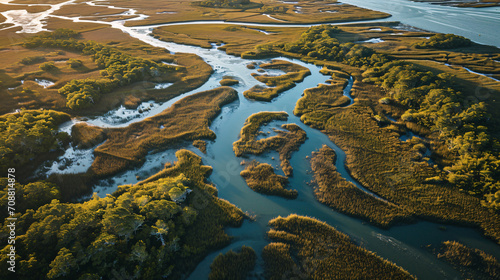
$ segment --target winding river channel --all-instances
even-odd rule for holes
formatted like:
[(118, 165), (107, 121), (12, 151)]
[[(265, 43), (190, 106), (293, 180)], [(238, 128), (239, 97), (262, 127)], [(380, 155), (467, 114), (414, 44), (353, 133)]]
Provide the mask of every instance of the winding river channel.
[[(78, 22), (92, 22), (106, 24), (155, 47), (165, 48), (172, 52), (194, 53), (204, 59), (215, 71), (203, 86), (164, 103), (145, 102), (139, 107), (152, 109), (143, 113), (121, 107), (86, 122), (103, 127), (122, 127), (154, 115), (169, 107), (175, 102), (188, 95), (220, 86), (218, 82), (226, 75), (234, 76), (241, 83), (233, 87), (239, 92), (239, 100), (223, 107), (221, 114), (209, 126), (216, 134), (218, 138), (207, 143), (207, 154), (202, 153), (192, 146), (186, 147), (202, 157), (204, 164), (212, 166), (214, 170), (209, 179), (219, 188), (219, 196), (255, 216), (255, 221), (246, 220), (241, 228), (230, 228), (226, 231), (235, 238), (229, 246), (207, 255), (188, 279), (207, 279), (211, 262), (220, 253), (246, 245), (253, 247), (258, 254), (268, 242), (266, 235), (268, 221), (278, 215), (285, 216), (294, 213), (319, 219), (347, 234), (358, 244), (399, 265), (420, 279), (461, 279), (460, 273), (444, 262), (438, 259), (424, 247), (429, 244), (436, 245), (445, 240), (455, 240), (472, 247), (477, 248), (500, 258), (500, 247), (474, 229), (447, 225), (444, 231), (439, 224), (422, 221), (414, 224), (397, 226), (384, 230), (367, 224), (360, 220), (336, 212), (318, 202), (314, 197), (312, 187), (306, 183), (312, 180), (309, 160), (305, 158), (325, 144), (334, 149), (338, 156), (336, 166), (343, 177), (354, 183), (361, 189), (370, 193), (351, 177), (345, 167), (345, 153), (340, 149), (324, 134), (303, 124), (298, 117), (293, 115), (295, 104), (305, 89), (314, 87), (330, 78), (319, 73), (320, 67), (294, 59), (280, 58), (309, 68), (312, 74), (294, 88), (283, 93), (272, 102), (258, 102), (248, 100), (242, 96), (242, 92), (260, 83), (251, 76), (256, 70), (247, 69), (246, 64), (253, 62), (259, 64), (270, 60), (247, 60), (228, 55), (215, 47), (208, 49), (165, 42), (153, 38), (150, 34), (154, 27), (172, 25), (168, 24), (138, 27), (124, 27), (126, 20), (108, 22), (79, 18), (56, 16)], [(236, 158), (231, 144), (239, 138), (239, 132), (247, 117), (261, 111), (285, 111), (290, 115), (286, 123), (295, 123), (307, 132), (308, 140), (292, 155), (291, 162), (294, 169), (294, 176), (290, 178), (290, 186), (299, 192), (298, 198), (294, 200), (262, 195), (251, 190), (239, 174), (243, 168), (240, 164), (242, 158)], [(475, 9), (463, 9), (412, 2), (405, 0), (392, 0), (389, 6), (386, 1), (368, 0), (345, 0), (344, 2), (390, 13), (395, 16), (386, 20), (399, 20), (403, 23), (438, 32), (453, 32), (483, 43), (500, 46), (500, 39), (494, 34), (500, 25), (499, 8)], [(101, 197), (114, 191), (117, 185), (137, 183), (137, 175), (144, 178), (162, 169), (164, 164), (175, 160), (175, 149), (148, 155), (143, 166), (100, 182), (95, 190)], [(67, 172), (85, 172), (93, 160), (93, 149), (77, 150), (71, 147), (58, 161), (46, 165), (39, 171), (45, 174)], [(33, 17), (34, 22), (28, 20), (30, 16), (24, 16), (24, 20), (16, 22), (15, 13), (3, 12), (8, 21), (23, 27), (24, 32), (41, 31), (41, 23), (49, 14)], [(262, 155), (249, 157), (279, 167), (279, 161), (271, 158), (280, 158), (274, 152)], [(260, 257), (251, 279), (263, 279), (263, 263)], [(74, 120), (63, 125), (60, 130), (70, 131), (72, 125), (82, 120)], [(463, 12), (456, 15), (456, 20), (450, 20), (441, 13)], [(130, 9), (128, 14), (137, 15), (134, 21), (145, 17)], [(350, 98), (351, 79), (344, 94)], [(266, 127), (277, 127), (284, 122), (272, 122)], [(481, 36), (474, 36), (476, 30), (481, 30)], [(468, 26), (456, 25), (458, 21), (462, 22)], [(476, 22), (467, 20), (477, 17)], [(245, 24), (259, 26), (266, 24)], [(455, 28), (466, 29), (459, 32)], [(92, 0), (91, 4), (100, 3)], [(477, 28), (476, 23), (483, 26)], [(284, 27), (289, 25), (279, 24)]]

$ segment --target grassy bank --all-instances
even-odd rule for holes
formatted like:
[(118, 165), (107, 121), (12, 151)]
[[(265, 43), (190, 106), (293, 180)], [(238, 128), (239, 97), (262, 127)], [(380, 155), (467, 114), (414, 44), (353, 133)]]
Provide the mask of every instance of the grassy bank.
[(245, 169), (240, 174), (245, 180), (248, 186), (253, 190), (257, 192), (269, 195), (275, 195), (290, 199), (293, 199), (297, 197), (298, 193), (296, 190), (289, 190), (285, 188), (288, 183), (287, 177), (282, 176), (275, 174), (274, 169), (272, 166), (266, 163), (261, 163), (254, 161), (245, 167)]
[(237, 157), (246, 154), (260, 154), (270, 150), (275, 150), (280, 154), (281, 167), (286, 176), (291, 176), (293, 172), (293, 169), (290, 164), (289, 160), (293, 151), (298, 150), (301, 144), (305, 142), (306, 138), (306, 134), (297, 124), (285, 124), (281, 126), (284, 130), (275, 129), (278, 135), (272, 136), (264, 139), (256, 140), (256, 137), (260, 134), (259, 130), (261, 126), (273, 120), (286, 120), (288, 116), (286, 112), (260, 112), (250, 116), (245, 122), (245, 124), (241, 131), (239, 140), (233, 143), (233, 149)]
[(305, 279), (414, 279), (409, 273), (392, 263), (379, 257), (375, 254), (354, 244), (349, 237), (323, 222), (311, 218), (295, 215), (291, 215), (285, 218), (279, 217), (268, 222), (272, 229), (267, 233), (272, 242), (264, 248), (263, 255), (265, 266), (266, 278), (271, 280), (296, 278)]
[[(284, 43), (291, 40), (296, 40), (301, 31), (305, 31), (305, 28), (257, 27), (221, 24), (194, 25), (187, 24), (185, 25), (167, 26), (153, 29), (153, 35), (164, 41), (199, 46), (205, 48), (212, 48), (211, 43), (224, 43), (225, 45), (221, 47), (225, 52), (231, 55), (241, 56), (242, 53), (254, 50), (256, 46), (268, 43)], [(267, 35), (262, 32), (266, 32), (272, 35)]]
[(398, 206), (390, 202), (386, 202), (369, 195), (341, 176), (335, 167), (336, 155), (332, 149), (325, 145), (317, 152), (313, 153), (311, 160), (311, 167), (314, 174), (315, 194), (319, 201), (340, 212), (367, 220), (372, 223), (382, 227), (387, 227), (401, 220), (410, 220), (411, 216), (404, 207)]
[(222, 106), (237, 99), (236, 91), (228, 87), (221, 87), (215, 89), (199, 93), (183, 98), (161, 113), (123, 128), (109, 129), (107, 133), (107, 141), (95, 149), (95, 159), (90, 169), (90, 173), (100, 176), (108, 176), (124, 169), (131, 165), (141, 164), (147, 153), (151, 151), (157, 151), (171, 147), (186, 141), (192, 141), (196, 139), (214, 139), (215, 135), (209, 128), (210, 123), (220, 112)]
[(496, 279), (500, 277), (500, 263), (496, 258), (478, 249), (470, 248), (456, 241), (444, 241), (438, 251), (438, 258), (442, 258), (451, 264), (457, 269), (462, 272), (463, 276), (468, 279)]
[(106, 133), (107, 129), (95, 126), (89, 125), (85, 123), (77, 123), (72, 127), (71, 131), (71, 135), (73, 143), (77, 148), (82, 149), (87, 149), (95, 146), (103, 142), (106, 138)]
[(254, 250), (250, 247), (246, 246), (242, 246), (239, 252), (235, 252), (231, 250), (224, 254), (220, 254), (215, 258), (210, 267), (211, 271), (208, 277), (209, 280), (243, 280), (247, 279), (248, 275), (253, 269), (255, 265), (256, 259), (256, 255)]

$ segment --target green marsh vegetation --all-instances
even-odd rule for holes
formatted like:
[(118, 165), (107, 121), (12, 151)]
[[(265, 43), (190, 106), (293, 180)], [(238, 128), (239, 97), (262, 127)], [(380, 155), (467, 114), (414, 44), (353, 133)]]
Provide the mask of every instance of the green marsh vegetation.
[[(269, 50), (297, 56), (326, 65), (331, 61), (343, 64), (355, 78), (354, 91), (358, 102), (347, 108), (322, 106), (323, 99), (311, 94), (307, 95), (296, 113), (300, 115), (303, 122), (315, 128), (323, 130), (347, 155), (347, 166), (355, 179), (373, 192), (405, 209), (405, 215), (478, 226), (497, 241), (500, 227), (498, 216), (494, 209), (498, 207), (498, 140), (494, 137), (496, 126), (489, 116), (495, 112), (483, 102), (468, 102), (473, 92), (462, 92), (454, 86), (454, 78), (446, 73), (435, 73), (410, 62), (400, 61), (362, 46), (351, 43), (340, 43), (335, 37), (339, 30), (334, 27), (324, 25), (311, 28), (302, 34), (298, 41), (282, 45), (266, 46)], [(427, 137), (423, 146), (429, 147), (439, 165), (431, 167), (424, 159), (423, 148), (419, 140), (401, 142), (397, 136), (409, 130)], [(399, 122), (391, 124), (385, 117), (384, 112), (389, 109), (398, 113)], [(391, 98), (389, 104), (380, 104), (379, 100), (385, 97)], [(321, 62), (317, 59), (327, 59)]]
[(325, 110), (329, 108), (336, 107), (342, 107), (350, 103), (350, 99), (346, 96), (343, 95), (343, 90), (347, 84), (347, 80), (343, 78), (337, 78), (334, 73), (332, 76), (332, 80), (329, 80), (331, 84), (327, 85), (322, 84), (317, 87), (313, 88), (306, 89), (304, 92), (304, 96), (298, 100), (294, 109), (294, 114), (301, 115), (307, 112), (314, 110)]
[[(15, 43), (9, 42), (1, 42), (6, 51), (0, 54), (0, 58), (3, 62), (0, 71), (0, 98), (4, 101), (0, 106), (0, 113), (8, 113), (18, 109), (33, 109), (46, 108), (83, 116), (104, 113), (123, 105), (129, 108), (135, 108), (143, 101), (152, 100), (163, 102), (199, 86), (205, 82), (212, 72), (212, 68), (199, 57), (193, 54), (171, 54), (164, 49), (150, 46), (119, 31), (103, 26), (91, 26), (62, 22), (59, 26), (68, 26), (79, 31), (64, 29), (24, 37)], [(67, 96), (58, 92), (60, 91), (74, 90), (80, 94), (72, 100), (86, 108), (76, 110), (69, 109)], [(154, 64), (159, 65), (160, 69), (168, 68), (166, 72), (157, 77), (151, 76), (156, 67), (149, 68), (149, 73), (144, 69)], [(56, 84), (46, 88), (33, 81), (37, 79), (48, 80)], [(57, 69), (50, 71), (40, 70), (40, 66), (45, 63), (53, 64)], [(167, 89), (155, 89), (156, 83), (173, 83)], [(116, 71), (123, 77), (120, 83), (114, 78)], [(99, 61), (105, 64), (98, 64), (95, 56), (99, 48)], [(169, 62), (175, 61), (175, 66), (163, 64), (162, 61)], [(80, 50), (83, 44), (84, 49), (92, 49), (88, 53)], [(145, 77), (136, 82), (131, 81), (141, 76)], [(110, 54), (119, 59), (108, 59)], [(113, 72), (111, 77), (105, 68)], [(86, 90), (80, 91), (82, 85)], [(105, 90), (109, 90), (104, 94), (100, 93)], [(61, 89), (68, 84), (65, 90)]]
[(261, 154), (269, 150), (275, 150), (280, 154), (281, 168), (286, 176), (291, 176), (293, 172), (293, 169), (290, 164), (289, 160), (293, 151), (297, 150), (305, 141), (307, 137), (305, 131), (295, 124), (283, 124), (281, 127), (286, 130), (282, 130), (274, 129), (279, 134), (277, 135), (258, 140), (255, 139), (260, 133), (259, 131), (260, 127), (274, 120), (287, 120), (288, 116), (287, 112), (264, 112), (266, 111), (252, 114), (246, 121), (240, 133), (240, 139), (232, 144), (236, 156), (241, 156), (245, 154)]
[(199, 46), (205, 48), (212, 48), (211, 42), (224, 43), (225, 45), (219, 48), (224, 50), (227, 54), (240, 56), (244, 53), (255, 51), (255, 47), (262, 44), (273, 43), (283, 43), (296, 40), (298, 35), (306, 28), (295, 28), (293, 29), (281, 27), (259, 27), (259, 29), (268, 32), (273, 35), (267, 35), (250, 26), (219, 24), (193, 25), (188, 24), (184, 25), (168, 26), (153, 29), (153, 35), (162, 40), (191, 45)]
[(296, 190), (289, 190), (285, 188), (288, 183), (287, 177), (275, 174), (273, 166), (272, 167), (270, 164), (251, 161), (240, 174), (245, 180), (248, 186), (253, 190), (259, 193), (270, 195), (275, 195), (290, 199), (293, 199), (297, 197), (298, 193)]
[(208, 277), (209, 280), (243, 280), (247, 279), (248, 274), (252, 271), (255, 265), (256, 259), (256, 254), (254, 250), (250, 247), (246, 246), (242, 246), (238, 253), (231, 250), (224, 254), (220, 254), (215, 258), (210, 267), (211, 271)]
[(316, 196), (319, 201), (338, 211), (357, 217), (360, 217), (368, 220), (372, 223), (382, 227), (387, 227), (399, 220), (409, 219), (408, 213), (404, 207), (400, 207), (392, 203), (383, 201), (372, 196), (361, 190), (352, 183), (343, 178), (335, 167), (336, 155), (332, 149), (325, 145), (317, 152), (315, 152), (311, 158), (311, 166), (314, 176), (315, 189), (314, 191)]
[[(13, 276), (7, 269), (6, 254), (7, 246), (2, 251), (1, 277), (11, 279), (93, 279), (97, 277), (114, 278), (158, 279), (167, 276), (172, 279), (180, 279), (187, 273), (193, 270), (197, 263), (210, 251), (227, 245), (231, 238), (222, 230), (227, 226), (240, 226), (244, 216), (241, 210), (229, 203), (216, 197), (215, 187), (205, 183), (206, 177), (211, 171), (211, 167), (201, 165), (201, 158), (186, 150), (180, 150), (175, 154), (178, 158), (177, 164), (164, 170), (152, 180), (134, 185), (121, 186), (116, 192), (104, 198), (94, 196), (91, 200), (81, 203), (61, 203), (58, 199), (57, 189), (52, 185), (40, 182), (24, 187), (43, 192), (45, 196), (38, 196), (29, 192), (20, 193), (27, 209), (18, 212), (16, 251), (21, 269)], [(7, 227), (2, 227), (2, 240), (6, 242)], [(6, 203), (5, 190), (1, 192), (2, 204)]]
[(282, 92), (294, 87), (297, 83), (302, 82), (305, 77), (311, 74), (309, 69), (305, 67), (285, 61), (277, 60), (273, 60), (272, 62), (260, 65), (260, 68), (265, 69), (278, 69), (282, 70), (287, 74), (276, 76), (272, 76), (265, 74), (256, 74), (252, 73), (252, 76), (259, 81), (266, 84), (267, 87), (255, 86), (243, 93), (245, 97), (256, 100), (265, 101), (270, 101)]
[(478, 249), (470, 248), (456, 241), (444, 241), (438, 251), (438, 257), (443, 259), (450, 263), (455, 267), (462, 272), (463, 276), (469, 279), (496, 279), (500, 277), (500, 263), (496, 258)]
[(291, 215), (285, 218), (279, 217), (269, 221), (270, 228), (268, 235), (272, 242), (264, 248), (262, 255), (264, 259), (266, 278), (271, 280), (284, 279), (378, 279), (414, 279), (409, 273), (392, 263), (379, 257), (373, 253), (354, 244), (349, 237), (323, 222), (311, 218), (295, 215)]

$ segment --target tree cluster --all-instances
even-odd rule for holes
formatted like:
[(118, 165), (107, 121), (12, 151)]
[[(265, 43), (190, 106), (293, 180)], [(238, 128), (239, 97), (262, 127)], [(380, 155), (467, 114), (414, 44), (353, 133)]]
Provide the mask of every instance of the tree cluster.
[(383, 55), (375, 53), (375, 51), (369, 48), (353, 43), (345, 43), (341, 44), (334, 36), (341, 31), (338, 28), (331, 25), (320, 25), (311, 27), (301, 35), (301, 37), (297, 41), (275, 46), (283, 51), (300, 54), (314, 58), (341, 62), (350, 65), (360, 67), (364, 65), (369, 66), (378, 66), (388, 61), (388, 59)]
[(45, 153), (60, 150), (69, 142), (69, 135), (64, 132), (57, 132), (58, 125), (70, 119), (69, 115), (55, 111), (47, 110), (42, 111), (38, 110), (24, 110), (18, 113), (8, 114), (0, 117), (0, 168), (3, 170), (14, 167), (20, 167), (26, 164), (31, 160)]
[[(119, 195), (102, 198), (95, 196), (89, 201), (79, 204), (58, 202), (55, 190), (51, 201), (38, 208), (30, 209), (19, 215), (19, 225), (17, 242), (22, 245), (16, 246), (19, 257), (19, 279), (35, 279), (42, 275), (49, 279), (97, 279), (105, 275), (107, 279), (129, 277), (146, 279), (159, 278), (170, 274), (172, 257), (181, 251), (181, 237), (197, 215), (197, 211), (190, 206), (181, 204), (180, 196), (189, 191), (189, 181), (183, 174), (177, 177), (162, 179), (139, 188), (132, 188)], [(26, 186), (30, 191), (34, 189), (34, 183)], [(1, 260), (4, 264), (5, 253)], [(51, 188), (51, 184), (44, 187)]]
[(243, 8), (251, 4), (252, 3), (248, 0), (207, 0), (205, 1), (195, 2), (195, 4), (201, 6), (205, 7), (218, 8)]
[(288, 9), (286, 6), (265, 6), (261, 7), (260, 11), (265, 14), (286, 14), (286, 13)]
[(440, 33), (430, 37), (428, 40), (424, 40), (415, 44), (415, 48), (426, 49), (432, 48), (439, 49), (447, 49), (463, 47), (467, 47), (472, 45), (472, 41), (465, 37), (452, 34), (444, 34)]

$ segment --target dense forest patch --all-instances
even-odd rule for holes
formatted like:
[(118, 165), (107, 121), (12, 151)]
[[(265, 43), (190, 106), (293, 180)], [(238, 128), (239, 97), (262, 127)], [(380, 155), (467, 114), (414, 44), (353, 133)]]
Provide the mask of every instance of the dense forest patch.
[[(181, 150), (176, 153), (179, 161), (176, 165), (165, 170), (151, 182), (121, 186), (116, 192), (104, 198), (94, 196), (91, 200), (81, 203), (59, 203), (57, 190), (52, 185), (40, 182), (25, 186), (32, 190), (52, 190), (41, 196), (35, 196), (29, 192), (24, 193), (23, 200), (27, 209), (17, 212), (17, 227), (16, 252), (19, 256), (19, 266), (23, 268), (13, 274), (7, 270), (6, 249), (2, 250), (1, 274), (4, 279), (37, 279), (41, 277), (49, 279), (92, 279), (96, 277), (117, 278), (157, 279), (163, 277), (178, 279), (193, 269), (198, 262), (211, 250), (227, 245), (231, 238), (222, 230), (226, 226), (238, 226), (242, 224), (243, 213), (233, 205), (216, 197), (215, 187), (204, 182), (210, 171), (210, 167), (201, 165), (201, 158), (186, 150)], [(1, 233), (2, 239), (7, 244), (8, 228), (4, 226)], [(5, 193), (2, 189), (2, 203), (5, 203)]]
[(70, 138), (68, 134), (64, 132), (58, 132), (58, 126), (62, 123), (70, 120), (70, 116), (65, 113), (49, 110), (23, 110), (17, 113), (9, 114), (0, 116), (0, 168), (5, 171), (8, 168), (16, 168), (25, 167), (20, 170), (27, 175), (36, 168), (31, 162), (39, 163), (50, 154), (57, 154), (57, 151), (62, 151), (69, 142)]

